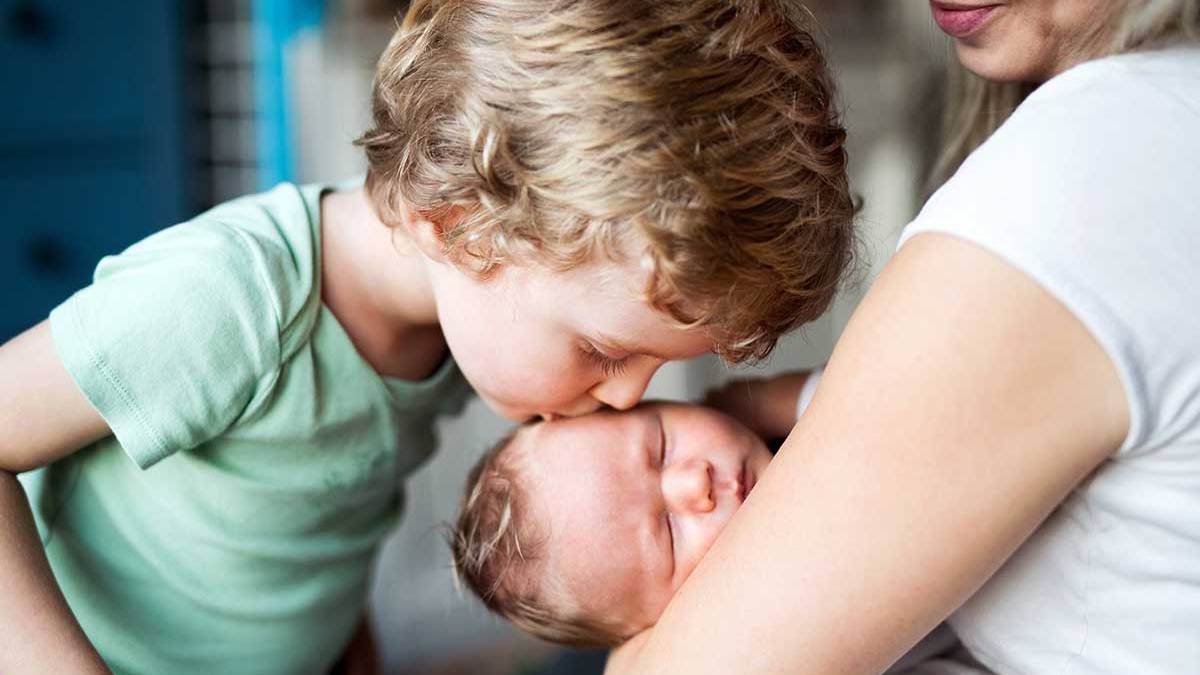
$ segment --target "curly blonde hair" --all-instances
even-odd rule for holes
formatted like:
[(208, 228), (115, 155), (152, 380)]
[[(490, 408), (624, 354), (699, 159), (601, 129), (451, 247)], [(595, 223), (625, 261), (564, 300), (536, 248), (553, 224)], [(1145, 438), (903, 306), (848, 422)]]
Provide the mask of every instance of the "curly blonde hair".
[(373, 96), (374, 126), (358, 140), (368, 156), (367, 190), (383, 223), (395, 227), (413, 211), (443, 226), (445, 252), (483, 276), (505, 262), (533, 262), (564, 270), (601, 256), (620, 261), (632, 244), (647, 247), (650, 276), (645, 299), (681, 325), (708, 327), (718, 353), (732, 362), (766, 357), (782, 334), (821, 315), (833, 298), (853, 259), (855, 206), (846, 176), (845, 134), (835, 102), (835, 87), (800, 4), (786, 0), (417, 0), (378, 63)]
[(468, 476), (457, 519), (448, 536), (456, 578), (469, 589), (491, 610), (530, 634), (547, 641), (578, 647), (614, 647), (628, 639), (633, 631), (618, 621), (596, 616), (574, 600), (541, 558), (545, 534), (537, 530), (530, 515), (528, 498), (520, 479), (520, 455), (515, 446), (522, 426), (498, 442), (480, 458)]

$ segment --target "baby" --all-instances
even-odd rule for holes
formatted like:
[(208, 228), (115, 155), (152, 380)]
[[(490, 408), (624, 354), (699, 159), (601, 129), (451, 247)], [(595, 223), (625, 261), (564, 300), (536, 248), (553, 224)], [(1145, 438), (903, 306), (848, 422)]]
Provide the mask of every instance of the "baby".
[(744, 426), (709, 407), (671, 403), (647, 403), (627, 412), (607, 412), (522, 427), (487, 453), (471, 473), (453, 544), (458, 574), (490, 608), (538, 637), (574, 645), (613, 645), (652, 624), (747, 495), (772, 458), (765, 444)]
[[(471, 472), (451, 544), (458, 576), (494, 611), (539, 638), (575, 646), (615, 646), (657, 621), (663, 610), (753, 488), (773, 457), (764, 440), (746, 425), (713, 408), (692, 404), (651, 402), (625, 412), (610, 412), (521, 426), (484, 455)], [(756, 409), (775, 411), (774, 425), (784, 436), (807, 406), (821, 375), (819, 371), (808, 376), (792, 374), (757, 382), (752, 391)], [(937, 633), (913, 651), (897, 668), (940, 652), (953, 644), (952, 635)], [(728, 387), (717, 403), (727, 408), (740, 408)]]

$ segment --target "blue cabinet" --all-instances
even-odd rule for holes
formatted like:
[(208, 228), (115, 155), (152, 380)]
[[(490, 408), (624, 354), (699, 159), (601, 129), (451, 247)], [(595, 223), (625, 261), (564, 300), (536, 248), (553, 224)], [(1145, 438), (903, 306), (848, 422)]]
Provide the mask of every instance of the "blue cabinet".
[(154, 231), (186, 218), (189, 210), (187, 171), (189, 164), (184, 18), (177, 4), (163, 0), (93, 2), (86, 0), (0, 0), (0, 203), (5, 208), (0, 233), (0, 340), (5, 340), (44, 318), (51, 308), (76, 289), (87, 284), (97, 261)]

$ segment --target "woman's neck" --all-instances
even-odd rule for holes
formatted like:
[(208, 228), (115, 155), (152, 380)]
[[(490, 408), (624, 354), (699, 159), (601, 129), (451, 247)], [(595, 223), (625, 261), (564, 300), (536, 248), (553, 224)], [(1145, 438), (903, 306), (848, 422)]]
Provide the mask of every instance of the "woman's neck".
[(436, 307), (423, 256), (417, 247), (407, 244), (406, 233), (386, 226), (379, 220), (363, 189), (353, 191), (329, 193), (321, 199), (322, 300), (340, 323), (363, 358), (381, 375), (412, 380), (425, 379), (444, 360), (446, 347), (437, 319)]

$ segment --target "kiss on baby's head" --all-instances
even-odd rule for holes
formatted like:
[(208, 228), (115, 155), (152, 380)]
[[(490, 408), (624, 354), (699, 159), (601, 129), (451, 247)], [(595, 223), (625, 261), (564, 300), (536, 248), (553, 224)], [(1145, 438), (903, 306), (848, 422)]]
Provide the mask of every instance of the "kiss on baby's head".
[[(797, 4), (781, 0), (588, 1), (563, 3), (449, 2), (417, 0), (383, 56), (375, 79), (374, 127), (358, 141), (368, 157), (366, 187), (379, 218), (393, 228), (421, 218), (436, 223), (437, 254), (482, 278), (531, 263), (560, 273), (593, 263), (620, 263), (622, 281), (642, 271), (635, 294), (680, 326), (704, 327), (708, 347), (734, 363), (767, 356), (781, 335), (821, 314), (829, 304), (852, 256), (854, 206), (846, 175), (845, 132), (836, 109), (833, 84), (822, 53), (804, 24), (808, 17)], [(439, 316), (458, 363), (481, 395), (505, 414), (529, 406), (502, 404), (488, 389), (502, 387), (467, 352), (452, 317)], [(579, 344), (579, 350), (608, 374), (629, 365), (623, 345)], [(674, 355), (659, 349), (637, 364), (645, 370)], [(563, 400), (554, 413), (570, 415), (590, 401)], [(537, 403), (544, 407), (554, 392), (544, 386)], [(614, 295), (623, 290), (611, 279), (603, 280)]]
[(748, 429), (723, 413), (697, 405), (650, 402), (627, 412), (608, 412), (520, 427), (485, 454), (471, 472), (451, 544), (457, 575), (492, 610), (540, 638), (577, 646), (614, 646), (653, 623), (737, 509), (772, 458), (764, 443)]

